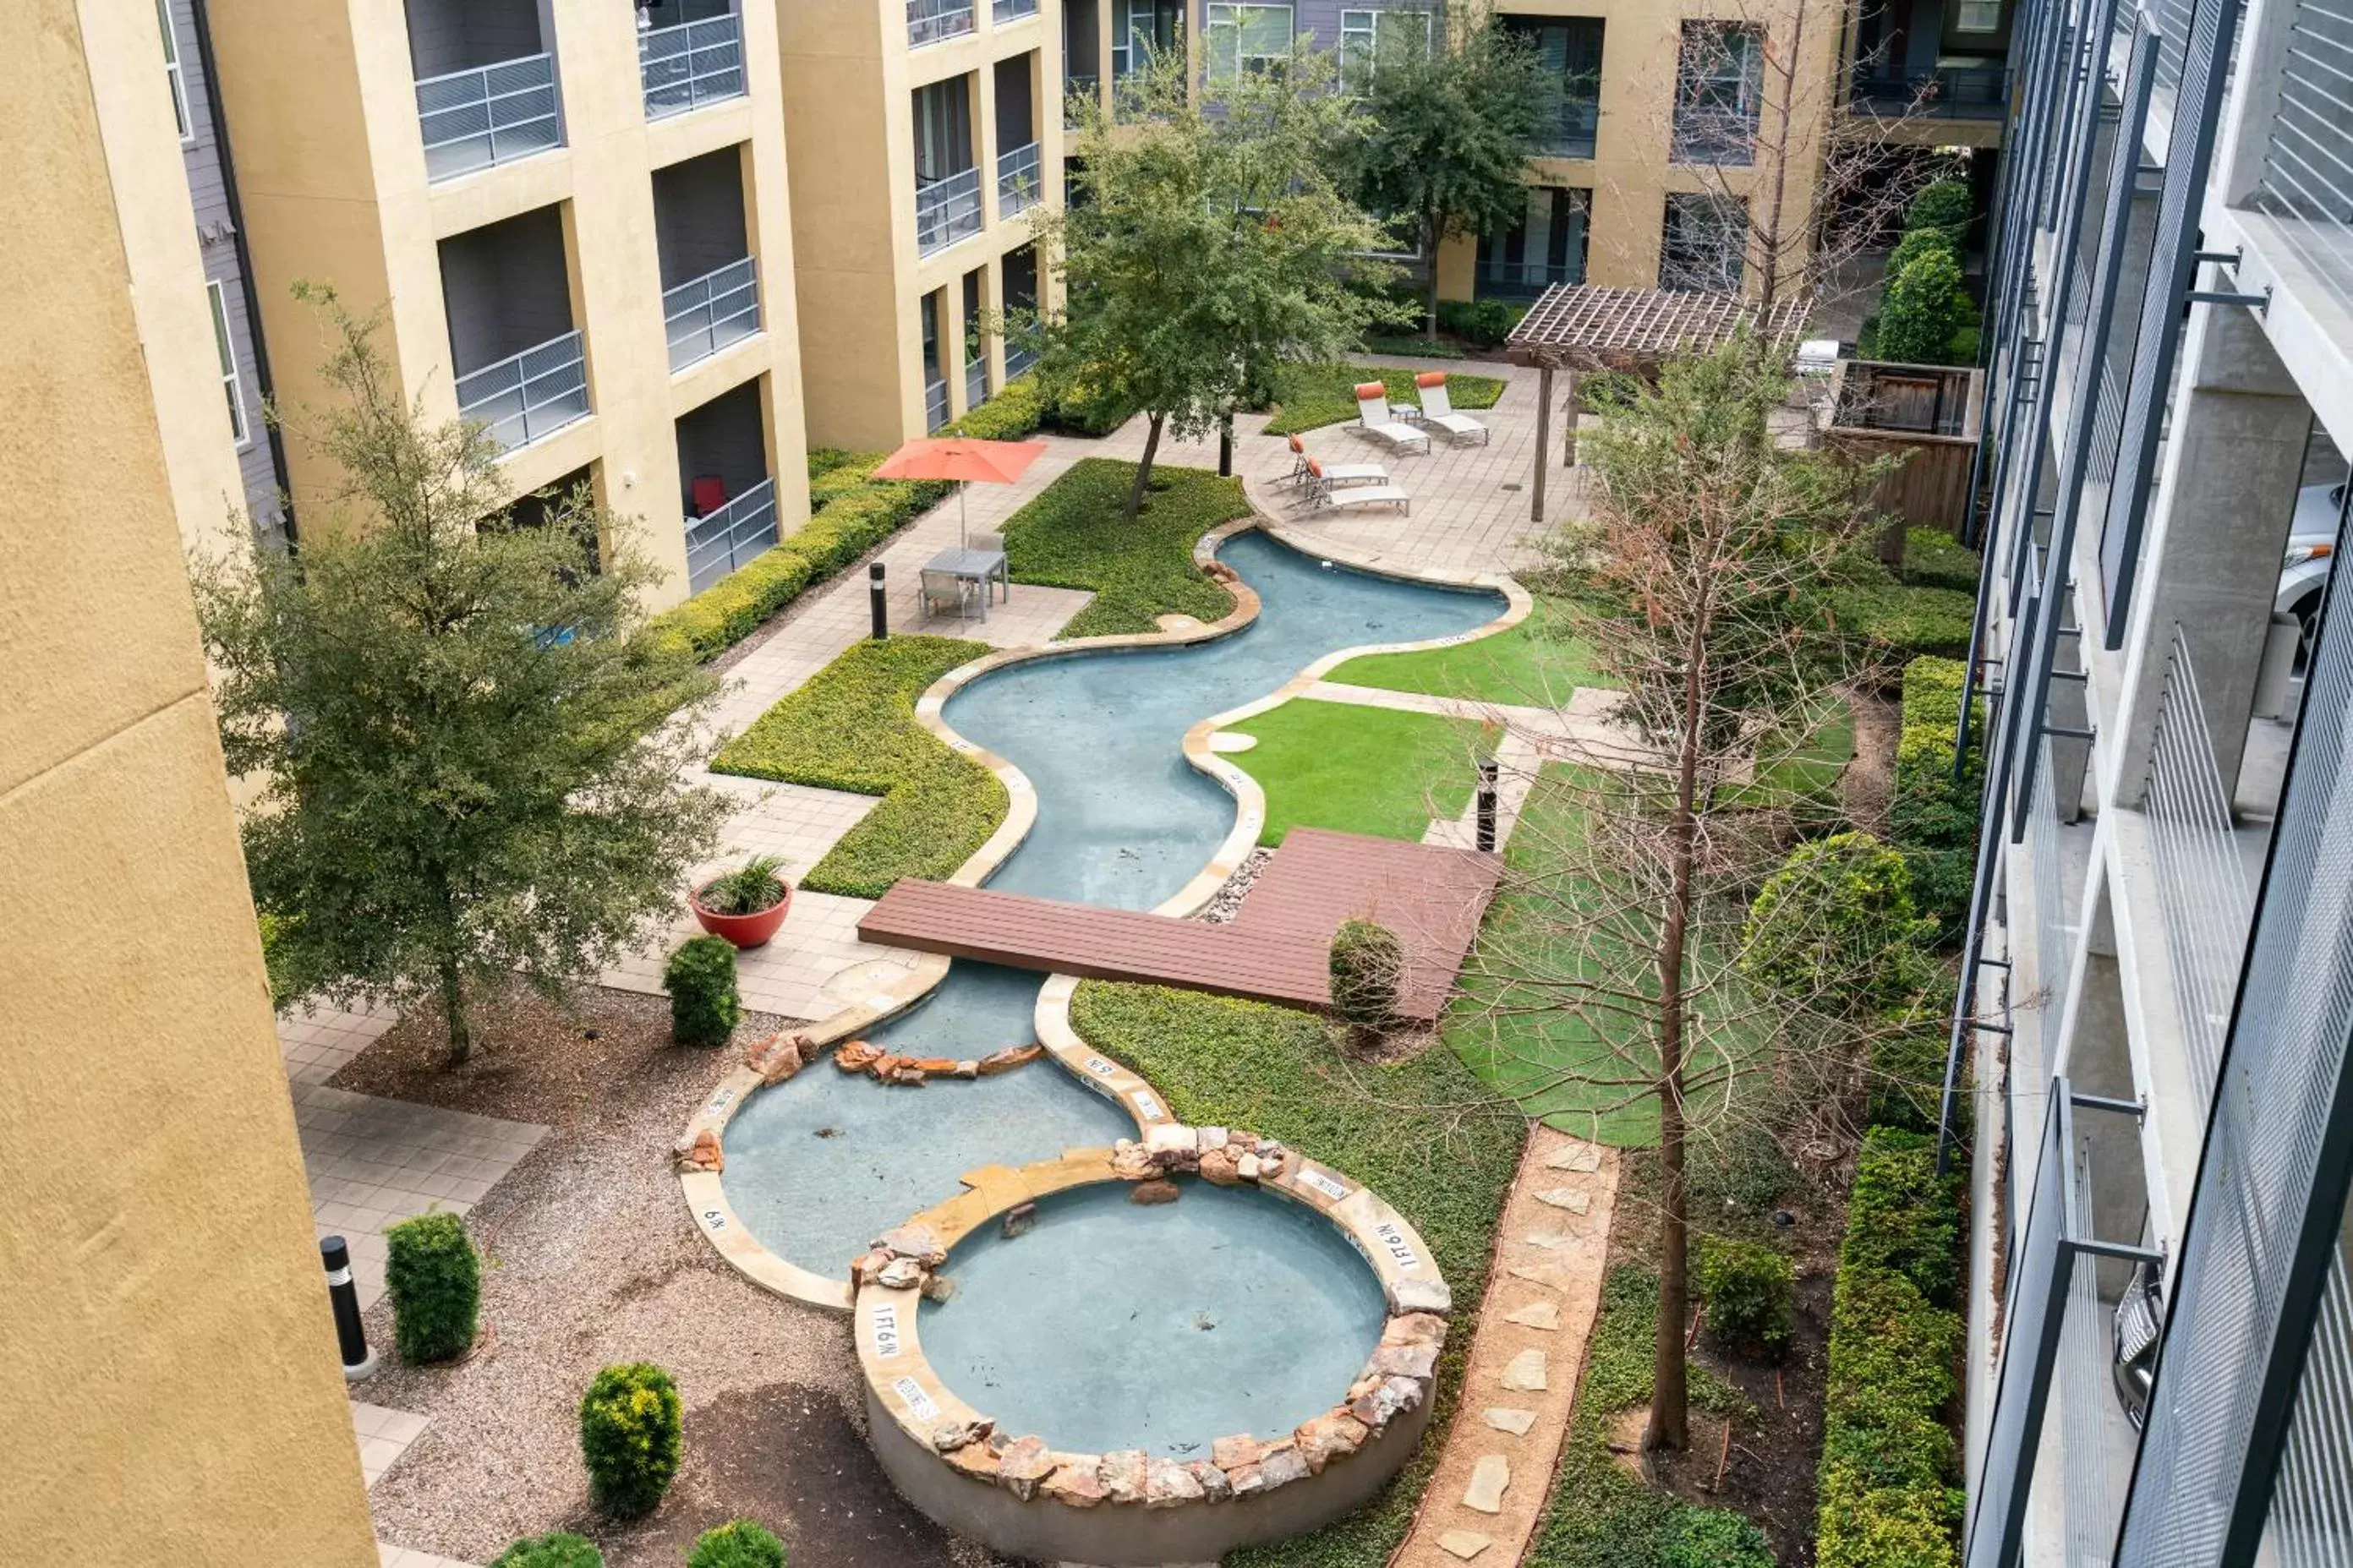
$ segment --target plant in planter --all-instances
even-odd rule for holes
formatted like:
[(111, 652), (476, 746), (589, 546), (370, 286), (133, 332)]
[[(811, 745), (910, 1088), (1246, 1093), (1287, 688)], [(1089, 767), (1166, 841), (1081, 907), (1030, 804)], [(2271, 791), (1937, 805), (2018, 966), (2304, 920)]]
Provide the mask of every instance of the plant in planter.
[(773, 937), (786, 917), (793, 889), (779, 873), (784, 862), (773, 856), (754, 855), (736, 869), (708, 881), (690, 895), (690, 905), (702, 928), (742, 949), (762, 946)]
[(664, 984), (671, 998), (671, 1027), (673, 1042), (682, 1046), (718, 1047), (725, 1045), (743, 1012), (737, 983), (735, 949), (716, 935), (690, 938), (672, 952), (664, 972)]

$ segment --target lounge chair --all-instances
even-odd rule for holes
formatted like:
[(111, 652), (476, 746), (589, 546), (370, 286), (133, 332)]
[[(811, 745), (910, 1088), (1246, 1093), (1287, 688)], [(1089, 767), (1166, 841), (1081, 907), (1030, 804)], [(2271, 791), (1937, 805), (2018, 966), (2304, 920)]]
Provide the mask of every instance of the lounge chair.
[(1391, 450), (1401, 453), (1418, 450), (1426, 453), (1430, 449), (1428, 434), (1397, 416), (1388, 402), (1385, 384), (1377, 381), (1355, 385), (1354, 392), (1360, 412), (1359, 433), (1375, 439)]
[(1455, 412), (1451, 409), (1446, 372), (1429, 372), (1417, 374), (1415, 379), (1423, 424), (1440, 429), (1453, 441), (1484, 445), (1490, 437), (1489, 426), (1472, 416)]
[(1388, 482), (1336, 483), (1328, 470), (1314, 458), (1307, 459), (1309, 488), (1310, 507), (1354, 508), (1378, 505), (1391, 505), (1410, 515), (1410, 496), (1404, 489)]
[[(1377, 464), (1320, 464), (1322, 479), (1333, 485), (1383, 484), (1389, 482), (1386, 468)], [(1289, 446), (1294, 456), (1294, 466), (1287, 479), (1295, 485), (1304, 485), (1311, 478), (1316, 460), (1310, 458), (1299, 436), (1289, 437)]]

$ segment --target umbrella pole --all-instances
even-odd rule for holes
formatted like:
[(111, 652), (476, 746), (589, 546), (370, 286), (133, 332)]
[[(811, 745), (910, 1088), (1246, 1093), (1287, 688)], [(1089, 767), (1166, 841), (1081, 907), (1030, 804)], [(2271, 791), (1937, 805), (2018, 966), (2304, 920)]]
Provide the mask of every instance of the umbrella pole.
[(960, 548), (968, 548), (968, 527), (965, 510), (965, 493), (968, 489), (969, 481), (960, 481), (958, 487), (960, 538)]

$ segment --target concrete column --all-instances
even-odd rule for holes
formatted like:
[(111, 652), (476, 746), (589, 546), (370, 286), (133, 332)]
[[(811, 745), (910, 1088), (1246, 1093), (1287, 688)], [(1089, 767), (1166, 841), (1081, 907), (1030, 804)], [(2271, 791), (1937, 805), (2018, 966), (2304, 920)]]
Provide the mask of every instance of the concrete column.
[(2186, 633), (2226, 797), (2234, 793), (2263, 648), (2308, 439), (2311, 413), (2251, 311), (2239, 307), (2198, 306), (2191, 312), (2172, 410), (2170, 433), (2142, 542), (2142, 563), (2117, 729), (2121, 743), (2116, 798), (2125, 805), (2138, 805), (2146, 791), (2153, 731), (2175, 626)]

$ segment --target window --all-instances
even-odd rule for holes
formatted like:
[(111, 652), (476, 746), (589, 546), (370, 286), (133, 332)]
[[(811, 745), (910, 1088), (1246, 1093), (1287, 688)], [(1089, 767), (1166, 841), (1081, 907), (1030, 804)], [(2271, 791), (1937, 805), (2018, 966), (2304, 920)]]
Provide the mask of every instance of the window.
[(1113, 0), (1112, 65), (1114, 79), (1145, 68), (1149, 53), (1168, 53), (1178, 46), (1183, 14), (1180, 0)]
[(1957, 32), (1989, 34), (1999, 31), (2002, 10), (2002, 0), (1959, 0), (1957, 16), (1952, 26)]
[(1559, 85), (1558, 117), (1553, 129), (1539, 144), (1541, 153), (1571, 158), (1589, 158), (1595, 155), (1605, 22), (1597, 17), (1540, 18), (1509, 16), (1498, 18), (1503, 28), (1532, 47)]
[(1350, 9), (1341, 11), (1340, 58), (1343, 86), (1352, 91), (1363, 91), (1367, 83), (1371, 69), (1385, 49), (1414, 48), (1428, 50), (1433, 38), (1431, 14), (1428, 11), (1402, 8), (1383, 10)]
[(1511, 228), (1481, 237), (1475, 273), (1475, 292), (1478, 298), (1531, 299), (1551, 284), (1578, 284), (1584, 280), (1591, 193), (1582, 188), (1532, 186), (1523, 216)]
[(1746, 204), (1739, 199), (1705, 194), (1674, 193), (1667, 195), (1659, 285), (1663, 289), (1708, 292), (1735, 292), (1741, 287), (1749, 222)]
[(168, 0), (155, 0), (166, 73), (178, 135), (183, 142), (194, 140), (194, 131), (186, 95), (175, 31), (168, 10)]
[(241, 448), (248, 444), (250, 436), (226, 302), (224, 285), (216, 279), (206, 283), (223, 386), (226, 394), (235, 444)]
[(1226, 4), (1214, 0), (1207, 6), (1208, 79), (1211, 83), (1234, 79), (1238, 75), (1262, 73), (1280, 69), (1290, 60), (1294, 46), (1293, 6), (1285, 5)]
[(1752, 163), (1761, 89), (1763, 58), (1761, 31), (1754, 26), (1710, 21), (1685, 21), (1682, 26), (1672, 155), (1674, 162), (1743, 166)]

